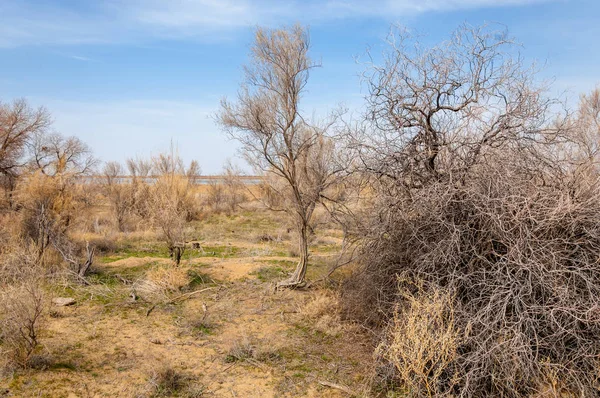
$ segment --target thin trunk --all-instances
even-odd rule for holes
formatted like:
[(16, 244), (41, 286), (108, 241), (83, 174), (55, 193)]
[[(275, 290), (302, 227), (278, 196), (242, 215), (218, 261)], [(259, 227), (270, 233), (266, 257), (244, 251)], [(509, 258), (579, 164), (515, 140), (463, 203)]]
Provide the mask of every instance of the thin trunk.
[(308, 234), (309, 236), (308, 225), (302, 221), (299, 233), (299, 249), (300, 259), (294, 272), (290, 278), (277, 284), (277, 288), (294, 287), (298, 287), (304, 285), (307, 268), (309, 256), (308, 245)]
[(169, 246), (170, 257), (177, 267), (178, 266), (180, 265), (181, 259), (184, 253), (185, 247), (179, 245)]

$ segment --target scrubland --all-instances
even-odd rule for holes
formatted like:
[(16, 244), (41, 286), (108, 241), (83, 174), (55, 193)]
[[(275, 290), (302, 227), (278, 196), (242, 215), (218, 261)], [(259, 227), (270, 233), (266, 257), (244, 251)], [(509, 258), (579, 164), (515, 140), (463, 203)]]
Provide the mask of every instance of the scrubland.
[[(174, 266), (164, 245), (153, 230), (118, 232), (113, 227), (106, 206), (89, 208), (85, 222), (73, 234), (76, 238), (90, 242), (98, 248), (95, 260), (83, 283), (58, 274), (38, 287), (44, 300), (43, 319), (39, 324), (39, 344), (31, 354), (24, 369), (7, 368), (2, 377), (2, 388), (6, 396), (82, 397), (109, 396), (137, 397), (186, 396), (344, 396), (341, 387), (358, 392), (364, 383), (371, 360), (371, 340), (357, 325), (340, 320), (338, 299), (334, 280), (308, 292), (292, 290), (274, 292), (275, 283), (295, 268), (294, 242), (286, 224), (265, 209), (250, 204), (251, 210), (241, 209), (232, 214), (210, 214), (185, 226), (196, 245), (190, 243), (179, 266)], [(318, 280), (335, 261), (341, 242), (341, 233), (335, 226), (325, 222), (315, 235), (309, 278)], [(75, 304), (61, 307), (51, 303), (55, 297), (75, 298)], [(327, 387), (330, 382), (340, 387)]]
[(549, 94), (550, 89), (520, 57), (506, 31), (462, 25), (445, 42), (426, 47), (406, 30), (392, 30), (383, 55), (370, 57), (364, 73), (365, 102), (360, 119), (348, 119), (341, 109), (318, 121), (307, 117), (300, 103), (311, 71), (318, 66), (309, 56), (310, 42), (306, 28), (257, 29), (237, 99), (223, 100), (215, 121), (240, 145), (242, 154), (259, 175), (243, 182), (237, 169), (229, 163), (220, 179), (199, 187), (200, 163), (185, 164), (174, 148), (156, 156), (100, 165), (82, 141), (52, 132), (49, 112), (31, 108), (24, 99), (0, 105), (0, 174), (3, 192), (0, 202), (0, 306), (1, 394), (6, 396), (241, 397), (365, 397), (530, 398), (599, 396), (600, 379), (600, 88), (583, 95), (574, 110)]

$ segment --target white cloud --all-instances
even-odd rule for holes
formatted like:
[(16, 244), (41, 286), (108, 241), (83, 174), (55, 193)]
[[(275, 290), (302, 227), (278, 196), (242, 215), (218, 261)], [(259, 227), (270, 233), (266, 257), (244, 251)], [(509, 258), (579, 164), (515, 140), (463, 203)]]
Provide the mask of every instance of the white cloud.
[(555, 0), (389, 0), (374, 2), (358, 0), (301, 1), (253, 0), (109, 0), (102, 2), (80, 2), (78, 6), (73, 8), (57, 5), (34, 4), (29, 0), (4, 0), (0, 6), (0, 47), (14, 47), (24, 45), (68, 45), (90, 43), (109, 43), (138, 42), (156, 38), (179, 38), (184, 37), (213, 41), (239, 29), (259, 25), (272, 25), (300, 21), (306, 23), (321, 23), (329, 20), (369, 16), (389, 19), (402, 16), (462, 9), (472, 9), (489, 7), (518, 6)]

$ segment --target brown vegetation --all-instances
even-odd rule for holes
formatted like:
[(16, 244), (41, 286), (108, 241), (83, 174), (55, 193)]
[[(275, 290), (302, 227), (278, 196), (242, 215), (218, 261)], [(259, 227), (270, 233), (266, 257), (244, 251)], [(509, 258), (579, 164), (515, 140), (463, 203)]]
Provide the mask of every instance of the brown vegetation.
[(584, 111), (590, 97), (583, 97), (583, 107), (578, 119), (550, 112), (552, 101), (545, 98), (543, 89), (535, 87), (531, 72), (509, 57), (506, 38), (486, 29), (460, 28), (448, 43), (429, 49), (414, 45), (404, 33), (394, 36), (383, 66), (371, 68), (368, 140), (356, 144), (363, 172), (372, 176), (375, 199), (370, 218), (360, 220), (353, 231), (362, 237), (363, 267), (348, 284), (347, 314), (357, 313), (374, 328), (385, 327), (380, 358), (396, 367), (389, 378), (410, 396), (534, 396), (546, 385), (548, 374), (561, 374), (557, 389), (578, 397), (597, 394), (600, 347), (597, 343), (600, 320), (595, 314), (600, 291), (600, 271), (596, 259), (600, 243), (597, 229), (600, 200), (596, 173), (587, 172), (596, 162), (593, 156), (563, 156), (581, 146), (579, 128), (591, 112)]
[(241, 143), (243, 155), (261, 174), (261, 181), (242, 181), (240, 169), (226, 163), (223, 177), (199, 186), (200, 167), (194, 160), (187, 167), (174, 149), (154, 157), (104, 165), (101, 179), (87, 178), (97, 162), (81, 140), (49, 132), (51, 118), (43, 108), (34, 110), (23, 100), (0, 105), (0, 175), (5, 194), (0, 206), (0, 395), (28, 396), (215, 396), (548, 397), (597, 397), (600, 380), (600, 88), (582, 96), (577, 111), (564, 110), (515, 53), (507, 33), (462, 25), (446, 42), (426, 48), (403, 30), (394, 30), (382, 58), (373, 57), (363, 76), (368, 92), (363, 120), (343, 124), (338, 113), (323, 121), (309, 123), (299, 107), (313, 64), (307, 30), (297, 26), (285, 29), (258, 29), (237, 101), (223, 101), (218, 120), (229, 135)]

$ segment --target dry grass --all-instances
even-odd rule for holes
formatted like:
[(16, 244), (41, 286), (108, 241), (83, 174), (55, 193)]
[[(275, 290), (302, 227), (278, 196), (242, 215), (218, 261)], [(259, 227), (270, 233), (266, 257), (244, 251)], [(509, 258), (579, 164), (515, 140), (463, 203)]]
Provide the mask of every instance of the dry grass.
[(148, 382), (146, 389), (147, 391), (140, 396), (140, 398), (182, 397), (183, 398), (198, 398), (204, 396), (205, 389), (201, 386), (194, 382), (194, 378), (170, 366), (165, 366), (153, 372)]
[(386, 332), (386, 341), (380, 344), (377, 350), (377, 355), (394, 366), (400, 384), (409, 397), (435, 397), (454, 396), (447, 391), (451, 391), (455, 380), (456, 369), (452, 369), (457, 356), (457, 350), (461, 342), (461, 335), (454, 324), (453, 297), (447, 293), (440, 291), (425, 293), (421, 292), (415, 295), (402, 291), (398, 294), (403, 295), (405, 302), (402, 308), (397, 308), (393, 319)]
[(144, 278), (136, 282), (134, 288), (137, 293), (145, 299), (151, 302), (159, 302), (167, 300), (172, 293), (176, 292), (189, 285), (190, 279), (188, 272), (188, 268), (183, 267), (165, 266), (157, 266), (147, 271)]
[(2, 358), (6, 361), (5, 366), (12, 367), (27, 368), (32, 357), (39, 345), (39, 336), (45, 321), (46, 305), (44, 294), (40, 284), (35, 281), (29, 281), (16, 286), (6, 287), (0, 296), (0, 347), (3, 351)]
[(339, 299), (334, 293), (326, 291), (321, 291), (314, 294), (313, 298), (304, 304), (300, 305), (298, 309), (299, 318), (304, 324), (308, 325), (315, 330), (330, 336), (337, 336), (342, 332), (344, 325), (341, 320), (340, 313), (340, 304)]
[(239, 338), (234, 339), (228, 343), (228, 347), (226, 351), (225, 360), (227, 362), (233, 362), (242, 361), (246, 360), (253, 359), (257, 356), (257, 342), (249, 336), (244, 334)]
[[(208, 246), (241, 248), (229, 256), (201, 257), (186, 260), (180, 268), (171, 265), (158, 241), (156, 231), (140, 229), (123, 233), (115, 231), (99, 234), (88, 231), (83, 224), (73, 227), (71, 236), (80, 240), (107, 239), (108, 252), (99, 252), (87, 284), (57, 277), (45, 280), (49, 296), (75, 297), (78, 305), (67, 307), (53, 307), (42, 336), (44, 350), (52, 360), (44, 363), (42, 372), (30, 359), (29, 370), (16, 369), (9, 379), (0, 379), (0, 389), (7, 388), (14, 396), (66, 396), (73, 393), (79, 396), (112, 396), (135, 397), (168, 396), (210, 396), (285, 397), (308, 396), (339, 397), (336, 392), (317, 383), (322, 379), (349, 386), (357, 390), (363, 363), (369, 358), (368, 349), (352, 340), (341, 339), (336, 329), (337, 315), (330, 320), (326, 311), (335, 312), (335, 296), (328, 294), (324, 300), (316, 291), (314, 302), (301, 320), (297, 313), (298, 303), (307, 301), (312, 293), (291, 291), (273, 293), (270, 278), (262, 279), (252, 271), (272, 268), (274, 277), (281, 278), (282, 269), (294, 264), (292, 260), (284, 256), (286, 242), (254, 239), (264, 233), (277, 237), (286, 233), (277, 216), (261, 210), (230, 215), (212, 215), (202, 222), (186, 223), (194, 237)], [(311, 270), (317, 278), (327, 265), (316, 256)], [(213, 289), (189, 297), (184, 294), (205, 288)], [(176, 373), (166, 372), (156, 363), (165, 363)], [(172, 298), (185, 296), (184, 300), (171, 303)], [(224, 270), (235, 277), (222, 278)], [(132, 300), (131, 291), (136, 293), (138, 300)], [(115, 250), (108, 245), (114, 240)]]

